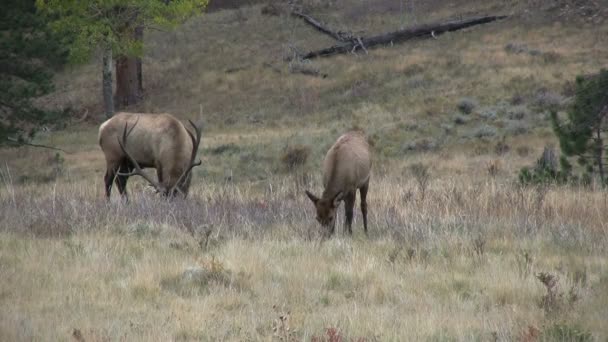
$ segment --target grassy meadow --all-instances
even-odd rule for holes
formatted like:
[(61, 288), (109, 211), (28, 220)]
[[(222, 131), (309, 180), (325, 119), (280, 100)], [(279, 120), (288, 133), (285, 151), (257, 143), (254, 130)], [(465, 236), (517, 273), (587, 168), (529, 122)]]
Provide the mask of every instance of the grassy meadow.
[[(0, 149), (0, 341), (8, 341), (466, 341), (605, 341), (608, 337), (608, 193), (599, 187), (549, 186), (521, 186), (516, 179), (520, 167), (533, 166), (545, 147), (557, 145), (547, 116), (552, 109), (565, 113), (576, 75), (593, 73), (608, 65), (608, 7), (590, 2), (569, 7), (570, 1), (429, 1), (400, 9), (400, 1), (350, 1), (308, 2), (307, 11), (336, 28), (371, 34), (439, 20), (485, 14), (509, 14), (506, 20), (437, 37), (308, 62), (283, 62), (284, 57), (335, 43), (294, 17), (262, 15), (263, 4), (213, 12), (193, 19), (173, 32), (147, 32), (144, 62), (145, 101), (129, 111), (174, 113), (180, 119), (195, 118), (202, 104), (205, 127), (199, 155), (204, 165), (195, 169), (189, 198), (166, 201), (152, 193), (141, 179), (129, 180), (130, 202), (124, 203), (116, 194), (106, 202), (103, 189), (104, 157), (97, 144), (97, 128), (103, 120), (99, 63), (70, 67), (56, 76), (57, 92), (38, 100), (44, 106), (75, 108), (89, 113), (83, 121), (76, 117), (64, 129), (43, 131), (32, 142), (63, 148), (67, 153), (27, 147)], [(341, 209), (336, 236), (323, 239), (304, 189), (321, 192), (320, 166), (324, 153), (341, 133), (354, 127), (364, 128), (373, 146), (374, 160), (369, 196), (370, 234), (365, 237), (357, 201), (352, 237), (343, 235)], [(303, 166), (289, 167), (285, 157), (298, 148), (309, 156)], [(328, 75), (324, 78), (300, 74), (301, 69)]]

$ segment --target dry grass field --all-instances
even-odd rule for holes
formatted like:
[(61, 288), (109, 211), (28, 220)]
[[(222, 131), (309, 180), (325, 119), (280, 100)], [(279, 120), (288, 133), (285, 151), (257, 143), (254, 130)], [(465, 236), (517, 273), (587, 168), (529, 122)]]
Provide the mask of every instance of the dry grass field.
[[(598, 187), (550, 186), (521, 186), (516, 179), (520, 167), (533, 165), (545, 146), (555, 143), (547, 116), (550, 110), (566, 111), (574, 76), (595, 72), (608, 64), (608, 6), (602, 1), (431, 1), (400, 11), (400, 0), (312, 2), (311, 13), (338, 28), (375, 33), (420, 23), (479, 14), (510, 14), (507, 20), (425, 40), (308, 62), (282, 62), (290, 53), (323, 47), (334, 43), (293, 17), (261, 15), (262, 5), (215, 11), (196, 18), (174, 32), (149, 32), (144, 63), (145, 101), (132, 111), (171, 112), (183, 119), (196, 117), (201, 103), (206, 124), (197, 167), (188, 199), (167, 201), (153, 194), (139, 178), (129, 181), (130, 202), (125, 203), (116, 196), (106, 202), (103, 188), (104, 158), (97, 144), (97, 127), (102, 120), (98, 64), (73, 67), (57, 75), (57, 92), (39, 101), (43, 105), (89, 109), (89, 118), (60, 130), (40, 133), (35, 142), (64, 148), (69, 154), (25, 147), (0, 149), (0, 341), (194, 341), (606, 341), (608, 330), (608, 192)], [(365, 128), (374, 148), (374, 166), (369, 195), (370, 235), (365, 237), (357, 207), (352, 237), (342, 234), (340, 210), (337, 235), (323, 240), (304, 188), (321, 189), (320, 163), (326, 150), (341, 133), (353, 127)], [(311, 152), (305, 164), (293, 171), (281, 160), (291, 150), (302, 146)], [(291, 72), (304, 68), (327, 74), (326, 79)]]

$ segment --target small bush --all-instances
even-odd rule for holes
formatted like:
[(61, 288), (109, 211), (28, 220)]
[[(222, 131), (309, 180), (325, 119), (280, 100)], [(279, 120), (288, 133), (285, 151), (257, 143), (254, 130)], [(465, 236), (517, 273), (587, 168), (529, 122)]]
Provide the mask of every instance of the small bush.
[(527, 146), (520, 146), (516, 148), (516, 152), (518, 156), (523, 157), (527, 157), (530, 153), (530, 148)]
[(209, 153), (213, 155), (230, 154), (235, 154), (240, 152), (241, 148), (233, 143), (228, 143), (230, 144), (226, 144), (220, 145), (214, 148), (209, 149)]
[(527, 45), (522, 43), (509, 43), (507, 44), (506, 44), (504, 49), (506, 53), (514, 54), (518, 54), (525, 53), (529, 51), (529, 49)]
[(509, 102), (510, 102), (510, 104), (515, 106), (522, 105), (525, 101), (524, 97), (522, 95), (518, 94), (514, 94), (511, 98)]
[(519, 182), (524, 185), (539, 184), (565, 183), (568, 179), (567, 174), (564, 173), (558, 170), (558, 159), (552, 147), (545, 147), (543, 153), (536, 163), (535, 167), (531, 169), (527, 167), (522, 168), (519, 173)]
[(472, 133), (474, 137), (478, 138), (491, 137), (496, 135), (498, 130), (494, 127), (486, 124), (484, 124), (476, 128)]
[(564, 324), (555, 324), (543, 330), (540, 335), (538, 341), (545, 341), (568, 342), (589, 342), (594, 341), (592, 334), (579, 328), (580, 327)]
[(494, 178), (500, 173), (501, 169), (502, 169), (500, 160), (494, 160), (487, 163), (487, 167), (486, 168), (488, 173), (490, 177)]
[(511, 121), (507, 123), (506, 131), (509, 135), (516, 136), (525, 134), (529, 132), (529, 127), (527, 123), (520, 121)]
[(199, 261), (197, 266), (189, 267), (185, 269), (182, 273), (162, 279), (160, 284), (163, 289), (171, 291), (183, 297), (186, 297), (207, 294), (211, 285), (217, 285), (241, 291), (246, 289), (245, 285), (246, 275), (240, 272), (236, 274), (224, 267), (223, 263), (213, 257), (209, 259)]
[(460, 115), (456, 115), (454, 118), (454, 123), (458, 125), (463, 125), (467, 123), (468, 123), (469, 119), (467, 117)]
[(464, 114), (471, 114), (476, 107), (477, 107), (477, 101), (471, 98), (464, 98), (459, 101), (457, 108)]
[(428, 186), (430, 182), (431, 176), (428, 170), (428, 166), (421, 163), (417, 163), (410, 166), (410, 171), (412, 175), (415, 179), (418, 185), (419, 191), (421, 196), (420, 197), (421, 201), (423, 201), (425, 197)]
[(546, 290), (546, 294), (542, 297), (538, 305), (544, 310), (546, 314), (551, 314), (555, 313), (560, 310), (561, 307), (563, 294), (560, 292), (558, 290), (559, 277), (549, 273), (540, 273), (535, 276), (544, 285)]
[(492, 108), (487, 108), (481, 111), (480, 110), (479, 116), (485, 119), (489, 120), (493, 120), (497, 118), (498, 116), (498, 112), (496, 109)]
[(281, 161), (288, 171), (293, 171), (305, 165), (311, 152), (311, 148), (309, 146), (301, 145), (295, 145), (286, 147), (282, 156), (281, 157)]
[(521, 120), (529, 116), (529, 114), (528, 109), (524, 106), (517, 106), (509, 110), (509, 111), (507, 115), (508, 119), (513, 120)]
[(565, 100), (562, 95), (549, 90), (543, 88), (538, 91), (535, 96), (533, 100), (533, 104), (538, 111), (558, 111), (564, 106)]
[(544, 63), (549, 64), (553, 64), (559, 62), (562, 58), (561, 54), (560, 54), (556, 52), (550, 51), (551, 52), (547, 52), (541, 53), (542, 58)]
[(449, 134), (453, 133), (454, 127), (453, 125), (446, 123), (444, 123), (440, 125), (443, 130), (445, 134)]
[(496, 143), (494, 150), (494, 151), (497, 155), (501, 156), (509, 152), (510, 150), (510, 146), (506, 143), (506, 139), (503, 135), (503, 137), (500, 141)]
[(403, 147), (404, 152), (427, 152), (432, 151), (437, 149), (437, 143), (430, 139), (424, 138), (405, 144)]

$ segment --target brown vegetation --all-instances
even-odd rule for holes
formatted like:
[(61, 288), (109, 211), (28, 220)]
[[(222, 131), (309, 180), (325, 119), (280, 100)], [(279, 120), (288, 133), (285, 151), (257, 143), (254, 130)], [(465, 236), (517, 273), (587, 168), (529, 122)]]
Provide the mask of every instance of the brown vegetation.
[[(285, 13), (262, 17), (260, 5), (204, 14), (173, 32), (151, 32), (145, 38), (146, 98), (131, 111), (154, 113), (170, 112), (183, 121), (204, 102), (207, 126), (200, 153), (205, 167), (194, 168), (188, 199), (165, 200), (142, 190), (148, 184), (137, 177), (129, 182), (133, 201), (105, 200), (104, 182), (105, 160), (95, 140), (101, 116), (97, 65), (69, 68), (57, 76), (57, 92), (41, 100), (46, 106), (88, 107), (89, 118), (62, 131), (44, 130), (31, 142), (59, 147), (74, 153), (64, 154), (29, 147), (0, 149), (0, 340), (168, 341), (215, 340), (228, 341), (261, 340), (470, 341), (606, 340), (608, 309), (608, 205), (605, 188), (564, 186), (522, 186), (517, 183), (517, 170), (533, 165), (547, 144), (555, 143), (546, 115), (552, 107), (562, 111), (572, 93), (562, 89), (578, 75), (594, 73), (608, 62), (606, 9), (592, 1), (396, 0), (305, 0), (309, 12), (338, 30), (344, 27), (366, 34), (464, 16), (507, 12), (510, 18), (479, 30), (446, 34), (434, 39), (289, 66), (282, 63), (283, 57), (300, 48), (320, 48), (332, 42)], [(322, 184), (321, 172), (311, 172), (340, 133), (353, 127), (364, 127), (374, 150), (374, 191), (369, 193), (369, 238), (357, 229), (352, 236), (322, 240), (310, 233), (315, 226), (308, 198), (294, 192), (292, 175), (310, 174), (300, 185)], [(328, 75), (324, 78), (288, 72), (301, 67)], [(353, 214), (354, 225), (363, 221), (358, 211)]]

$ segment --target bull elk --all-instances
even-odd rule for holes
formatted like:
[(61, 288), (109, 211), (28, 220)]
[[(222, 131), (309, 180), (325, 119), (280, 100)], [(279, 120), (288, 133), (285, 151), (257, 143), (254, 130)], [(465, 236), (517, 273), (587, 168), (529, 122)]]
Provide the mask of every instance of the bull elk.
[(352, 235), (352, 221), (357, 188), (360, 192), (364, 231), (367, 236), (367, 196), (369, 185), (371, 166), (371, 152), (365, 136), (362, 131), (350, 131), (341, 136), (328, 151), (323, 162), (323, 176), (324, 190), (320, 199), (306, 189), (306, 194), (313, 203), (316, 210), (316, 219), (323, 226), (328, 229), (330, 237), (335, 230), (336, 212), (341, 201), (345, 201), (345, 231)]
[[(114, 180), (122, 197), (127, 197), (126, 189), (127, 181), (130, 176), (140, 175), (160, 193), (166, 196), (174, 196), (180, 194), (187, 196), (191, 180), (191, 169), (201, 164), (200, 160), (195, 162), (201, 138), (201, 127), (188, 120), (195, 133), (190, 131), (178, 120), (170, 114), (156, 114), (126, 113), (122, 112), (115, 115), (103, 123), (99, 129), (99, 144), (105, 156), (106, 162), (106, 171), (104, 179), (107, 199), (111, 194), (112, 184)], [(157, 181), (142, 171), (142, 168), (156, 168)]]

